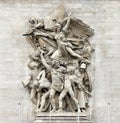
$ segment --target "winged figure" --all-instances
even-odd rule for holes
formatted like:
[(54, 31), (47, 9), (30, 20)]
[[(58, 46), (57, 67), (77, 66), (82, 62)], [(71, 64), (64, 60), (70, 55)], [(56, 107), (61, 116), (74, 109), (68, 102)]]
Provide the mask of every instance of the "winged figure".
[[(88, 40), (94, 34), (94, 30), (91, 28), (81, 20), (71, 16), (71, 12), (67, 13), (63, 5), (60, 6), (50, 12), (46, 17), (38, 19), (29, 19), (29, 31), (23, 35), (34, 49), (35, 53), (31, 56), (31, 60), (28, 65), (33, 71), (34, 69), (38, 71), (36, 75), (30, 74), (28, 78), (27, 86), (31, 89), (30, 93), (34, 102), (37, 106), (37, 111), (46, 111), (50, 110), (55, 112), (56, 111), (63, 111), (64, 109), (70, 111), (75, 111), (80, 109), (82, 112), (86, 110), (86, 105), (88, 105), (88, 98), (91, 94), (90, 84), (89, 77), (87, 73), (87, 65), (90, 64), (91, 54), (93, 50), (92, 46)], [(49, 100), (47, 104), (46, 107), (46, 100)], [(52, 106), (52, 110), (50, 109), (50, 105)], [(37, 79), (41, 77), (43, 79)], [(32, 77), (32, 82), (30, 81)], [(67, 105), (64, 104), (69, 104)]]

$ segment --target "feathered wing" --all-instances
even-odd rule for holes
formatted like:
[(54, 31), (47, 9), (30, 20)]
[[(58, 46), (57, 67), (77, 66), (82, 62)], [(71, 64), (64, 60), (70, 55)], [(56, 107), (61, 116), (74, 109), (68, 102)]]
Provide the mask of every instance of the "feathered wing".
[[(93, 35), (93, 31), (95, 31), (91, 28), (89, 27), (91, 26), (89, 26), (82, 21), (82, 20), (74, 18), (72, 18), (71, 17), (70, 22), (68, 29), (68, 37), (70, 38), (74, 37), (87, 39), (87, 38), (92, 36)], [(65, 25), (66, 21), (65, 22), (64, 20), (63, 25)]]

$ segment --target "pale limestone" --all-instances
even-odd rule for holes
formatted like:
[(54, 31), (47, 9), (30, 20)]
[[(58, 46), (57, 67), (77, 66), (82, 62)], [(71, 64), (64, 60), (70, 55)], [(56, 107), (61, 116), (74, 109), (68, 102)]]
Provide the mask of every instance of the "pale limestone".
[[(27, 2), (19, 1), (14, 2), (17, 4), (8, 4), (7, 2), (1, 1), (0, 8), (1, 6), (0, 17), (0, 60), (1, 58), (0, 65), (0, 99), (0, 122), (3, 123), (28, 123), (28, 120), (30, 120), (30, 110), (31, 104), (29, 99), (29, 95), (25, 91), (20, 82), (21, 78), (23, 78), (27, 75), (26, 60), (31, 49), (30, 47), (22, 36), (22, 34), (25, 30), (26, 26), (25, 21), (27, 22), (30, 16), (34, 16), (39, 17), (46, 15), (53, 5), (53, 7), (61, 3), (64, 3), (68, 10), (72, 10), (75, 16), (76, 16), (83, 20), (95, 30), (95, 36), (90, 40), (95, 42), (95, 59), (93, 59), (93, 64), (95, 68), (95, 80), (93, 83), (93, 92), (94, 98), (92, 102), (95, 106), (93, 108), (92, 106), (95, 123), (104, 123), (108, 122), (108, 103), (110, 103), (110, 123), (119, 123), (120, 119), (119, 120), (120, 108), (119, 110), (120, 104), (120, 94), (119, 90), (120, 82), (119, 84), (120, 76), (119, 62), (120, 60), (120, 40), (119, 42), (120, 36), (119, 34), (120, 30), (120, 20), (119, 18), (120, 4), (119, 0), (113, 1), (114, 0), (88, 1), (89, 0), (81, 1), (76, 0), (74, 1), (66, 0), (61, 2), (56, 0), (52, 1), (31, 1)], [(17, 105), (21, 102), (21, 106)]]

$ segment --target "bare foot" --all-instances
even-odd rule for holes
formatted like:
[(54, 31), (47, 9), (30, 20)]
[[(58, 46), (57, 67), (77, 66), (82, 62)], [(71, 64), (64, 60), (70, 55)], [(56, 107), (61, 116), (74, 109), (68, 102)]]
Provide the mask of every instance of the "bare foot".
[(49, 112), (56, 112), (56, 109), (53, 109)]
[(64, 112), (64, 111), (61, 107), (58, 111), (57, 109), (57, 112)]
[(40, 110), (38, 109), (36, 109), (35, 112), (36, 113), (40, 112)]

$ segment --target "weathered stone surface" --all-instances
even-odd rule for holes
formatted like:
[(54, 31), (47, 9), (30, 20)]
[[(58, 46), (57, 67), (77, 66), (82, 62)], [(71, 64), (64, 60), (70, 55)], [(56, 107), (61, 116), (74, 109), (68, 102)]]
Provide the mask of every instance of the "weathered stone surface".
[[(120, 81), (120, 71), (119, 67), (120, 55), (120, 34), (119, 36), (120, 28), (120, 20), (119, 18), (120, 4), (119, 0), (100, 0), (102, 1), (94, 0), (89, 1), (87, 0), (82, 1), (76, 0), (73, 1), (69, 0), (63, 0), (59, 1), (53, 0), (45, 0), (47, 1), (42, 0), (38, 1), (38, 0), (33, 1), (29, 0), (28, 1), (10, 0), (12, 1), (1, 0), (0, 3), (0, 64), (0, 123), (28, 123), (30, 119), (31, 105), (28, 95), (22, 86), (20, 82), (21, 78), (25, 77), (27, 73), (26, 62), (30, 49), (29, 46), (22, 35), (26, 27), (25, 22), (26, 20), (26, 23), (30, 16), (34, 17), (34, 16), (38, 17), (46, 15), (52, 7), (55, 7), (60, 4), (65, 4), (66, 8), (74, 13), (74, 15), (83, 20), (90, 26), (95, 29), (95, 36), (91, 40), (96, 41), (95, 48), (95, 59), (92, 60), (95, 68), (95, 81), (93, 81), (93, 97), (94, 95), (93, 101), (90, 102), (96, 105), (92, 107), (93, 117), (96, 123), (105, 123), (110, 120), (110, 123), (119, 123), (120, 119), (119, 117), (120, 115), (120, 93), (119, 88), (120, 84), (119, 79)], [(108, 103), (110, 103), (110, 113), (109, 113)], [(109, 118), (108, 114), (110, 114), (110, 119)]]
[[(88, 38), (94, 34), (93, 29), (89, 26), (81, 21), (81, 20), (74, 17), (70, 16), (70, 14), (64, 17), (65, 12), (67, 13), (64, 6), (60, 5), (49, 14), (48, 18), (44, 18), (44, 21), (40, 18), (34, 19), (29, 19), (29, 26), (30, 28), (27, 33), (23, 34), (31, 45), (35, 51), (28, 57), (29, 61), (27, 65), (30, 71), (30, 73), (25, 80), (22, 81), (23, 86), (29, 91), (32, 103), (36, 105), (35, 112), (67, 112), (82, 112), (87, 114), (87, 111), (89, 107), (89, 98), (91, 97), (92, 87), (91, 81), (88, 73), (88, 69), (87, 69), (91, 62), (91, 58), (93, 51), (92, 45), (89, 41)], [(44, 43), (45, 41), (44, 46), (41, 46), (42, 42), (38, 39), (43, 39)], [(48, 26), (49, 30), (46, 30), (46, 25)], [(53, 25), (51, 22), (54, 20)]]

